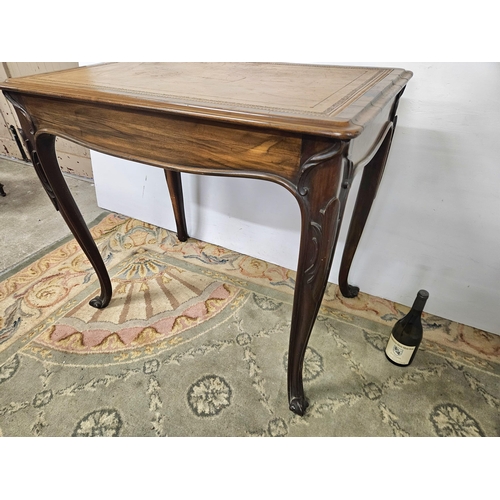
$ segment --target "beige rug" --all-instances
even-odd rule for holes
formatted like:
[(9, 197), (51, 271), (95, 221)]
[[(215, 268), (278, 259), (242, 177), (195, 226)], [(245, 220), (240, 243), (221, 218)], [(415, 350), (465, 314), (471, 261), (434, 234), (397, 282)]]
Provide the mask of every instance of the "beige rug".
[(386, 361), (383, 351), (393, 323), (407, 311), (405, 307), (361, 293), (357, 299), (344, 299), (333, 284), (328, 289), (310, 341), (305, 362), (305, 390), (311, 405), (303, 418), (288, 411), (286, 392), (286, 360), (294, 282), (292, 271), (197, 240), (179, 243), (173, 233), (132, 219), (110, 214), (92, 230), (112, 278), (114, 295), (110, 306), (100, 311), (87, 305), (98, 289), (94, 272), (73, 239), (0, 283), (0, 434), (6, 436), (494, 436), (500, 435), (500, 337), (424, 313), (424, 341), (411, 368), (398, 368)]

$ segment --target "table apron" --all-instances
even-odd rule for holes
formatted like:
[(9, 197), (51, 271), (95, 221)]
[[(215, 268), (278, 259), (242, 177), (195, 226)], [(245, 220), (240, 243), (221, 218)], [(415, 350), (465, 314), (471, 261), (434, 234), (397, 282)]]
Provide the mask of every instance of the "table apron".
[(35, 124), (38, 135), (46, 133), (67, 139), (103, 153), (156, 166), (200, 173), (216, 173), (231, 175), (254, 173), (256, 177), (280, 178), (293, 184), (299, 176), (302, 141), (301, 135), (259, 128), (232, 126), (228, 124), (202, 120), (149, 110), (122, 108), (112, 106), (36, 96), (22, 95), (22, 103)]
[(391, 115), (394, 104), (394, 100), (392, 100), (375, 116), (373, 120), (366, 125), (362, 133), (350, 142), (349, 157), (356, 169), (359, 163), (363, 163), (364, 159), (373, 155), (380, 144), (381, 134), (383, 134), (388, 124), (391, 123), (392, 117)]

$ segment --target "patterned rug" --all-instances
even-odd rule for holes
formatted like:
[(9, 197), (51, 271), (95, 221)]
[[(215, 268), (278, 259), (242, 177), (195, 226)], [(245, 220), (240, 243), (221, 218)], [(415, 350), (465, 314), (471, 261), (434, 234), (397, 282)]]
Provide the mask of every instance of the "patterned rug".
[(99, 288), (93, 271), (76, 242), (72, 239), (0, 283), (0, 435), (7, 436), (500, 436), (500, 337), (424, 314), (424, 341), (411, 367), (399, 368), (386, 361), (383, 351), (393, 323), (409, 309), (362, 293), (355, 299), (344, 299), (333, 284), (329, 286), (307, 350), (304, 370), (305, 390), (311, 405), (303, 418), (287, 410), (286, 364), (295, 272), (197, 240), (179, 243), (172, 232), (112, 213), (92, 229), (113, 281), (114, 296), (108, 308), (98, 311), (87, 304)]

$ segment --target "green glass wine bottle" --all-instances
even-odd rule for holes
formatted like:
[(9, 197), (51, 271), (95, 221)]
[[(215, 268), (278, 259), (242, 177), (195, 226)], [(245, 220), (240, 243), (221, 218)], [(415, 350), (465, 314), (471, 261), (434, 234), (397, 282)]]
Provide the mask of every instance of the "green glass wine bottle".
[(401, 319), (397, 321), (393, 328), (385, 350), (385, 354), (389, 361), (398, 366), (408, 366), (412, 363), (423, 337), (423, 331), (421, 319), (422, 312), (430, 294), (425, 290), (420, 290), (409, 313)]

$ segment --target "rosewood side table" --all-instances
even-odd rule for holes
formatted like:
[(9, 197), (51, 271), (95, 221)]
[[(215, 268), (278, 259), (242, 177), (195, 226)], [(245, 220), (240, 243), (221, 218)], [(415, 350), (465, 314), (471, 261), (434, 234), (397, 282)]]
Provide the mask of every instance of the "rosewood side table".
[(61, 173), (55, 153), (55, 136), (61, 137), (101, 152), (165, 169), (175, 215), (179, 240), (188, 238), (184, 214), (180, 172), (257, 178), (276, 182), (290, 191), (298, 201), (301, 210), (302, 226), (289, 346), (288, 377), (289, 407), (294, 412), (303, 416), (308, 404), (303, 391), (302, 372), (305, 351), (325, 290), (348, 194), (355, 170), (363, 171), (340, 269), (339, 284), (343, 296), (354, 297), (360, 289), (348, 284), (349, 270), (384, 169), (395, 127), (398, 102), (412, 73), (401, 69), (262, 63), (109, 63), (8, 80), (0, 85), (5, 95), (15, 108), (21, 124), (23, 137), (35, 169), (54, 206), (59, 211), (94, 268), (100, 283), (100, 295), (91, 300), (90, 305), (97, 308), (107, 307), (112, 295), (111, 282), (100, 254)]

